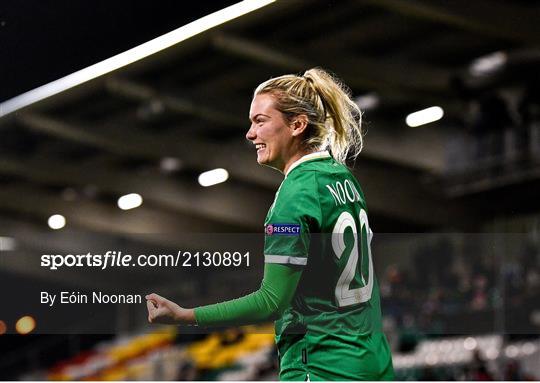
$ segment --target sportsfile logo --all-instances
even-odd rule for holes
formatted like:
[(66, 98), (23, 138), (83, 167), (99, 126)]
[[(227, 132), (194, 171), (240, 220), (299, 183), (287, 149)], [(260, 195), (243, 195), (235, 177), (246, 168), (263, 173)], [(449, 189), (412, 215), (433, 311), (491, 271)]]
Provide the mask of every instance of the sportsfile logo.
[(265, 230), (266, 235), (289, 235), (293, 236), (301, 234), (300, 233), (300, 225), (298, 224), (267, 224)]

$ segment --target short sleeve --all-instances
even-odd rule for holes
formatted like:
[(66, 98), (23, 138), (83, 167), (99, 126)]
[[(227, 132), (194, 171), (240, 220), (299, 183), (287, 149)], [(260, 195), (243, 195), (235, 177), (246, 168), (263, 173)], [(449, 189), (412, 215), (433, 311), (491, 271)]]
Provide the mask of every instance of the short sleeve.
[(289, 264), (303, 266), (307, 264), (309, 251), (311, 233), (320, 231), (321, 218), (318, 189), (315, 173), (310, 171), (302, 172), (298, 169), (284, 180), (269, 211), (265, 221), (265, 239), (264, 254), (266, 263)]

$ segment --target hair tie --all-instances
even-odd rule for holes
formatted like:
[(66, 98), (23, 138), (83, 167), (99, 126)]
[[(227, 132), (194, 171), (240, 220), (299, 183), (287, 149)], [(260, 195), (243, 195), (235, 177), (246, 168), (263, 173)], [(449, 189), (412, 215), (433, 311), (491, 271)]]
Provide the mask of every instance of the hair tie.
[(311, 77), (307, 77), (306, 74), (306, 72), (300, 77), (304, 78), (304, 79), (312, 84), (314, 84), (314, 82), (312, 78)]
[(324, 98), (323, 97), (319, 90), (315, 85), (313, 78), (305, 76), (307, 72), (307, 70), (301, 77), (305, 79), (311, 86), (312, 88), (318, 96), (321, 102), (323, 113), (324, 120), (325, 120), (330, 116), (327, 114), (327, 110)]

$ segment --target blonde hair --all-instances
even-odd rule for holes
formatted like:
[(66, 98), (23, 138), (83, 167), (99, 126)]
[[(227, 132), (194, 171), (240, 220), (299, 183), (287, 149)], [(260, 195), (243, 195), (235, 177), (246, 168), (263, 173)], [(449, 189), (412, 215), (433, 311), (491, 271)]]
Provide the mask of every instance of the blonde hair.
[(355, 158), (362, 151), (363, 141), (361, 123), (361, 112), (358, 106), (351, 98), (351, 90), (325, 70), (318, 68), (313, 68), (306, 71), (302, 76), (292, 75), (285, 75), (265, 81), (255, 89), (254, 95), (265, 94), (270, 94), (274, 97), (276, 109), (280, 111), (289, 123), (297, 116), (303, 114), (307, 116), (308, 120), (305, 142), (307, 149), (320, 150), (329, 147), (334, 158), (341, 163), (345, 163), (348, 156)]

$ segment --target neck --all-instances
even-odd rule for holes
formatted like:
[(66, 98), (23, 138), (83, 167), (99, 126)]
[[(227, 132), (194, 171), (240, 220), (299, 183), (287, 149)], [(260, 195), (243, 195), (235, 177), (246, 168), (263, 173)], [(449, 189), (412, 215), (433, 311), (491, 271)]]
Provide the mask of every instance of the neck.
[(314, 150), (301, 150), (303, 151), (298, 151), (291, 157), (289, 159), (282, 170), (280, 168), (280, 170), (283, 174), (287, 174), (287, 172), (291, 165), (307, 154), (313, 153), (316, 151)]

